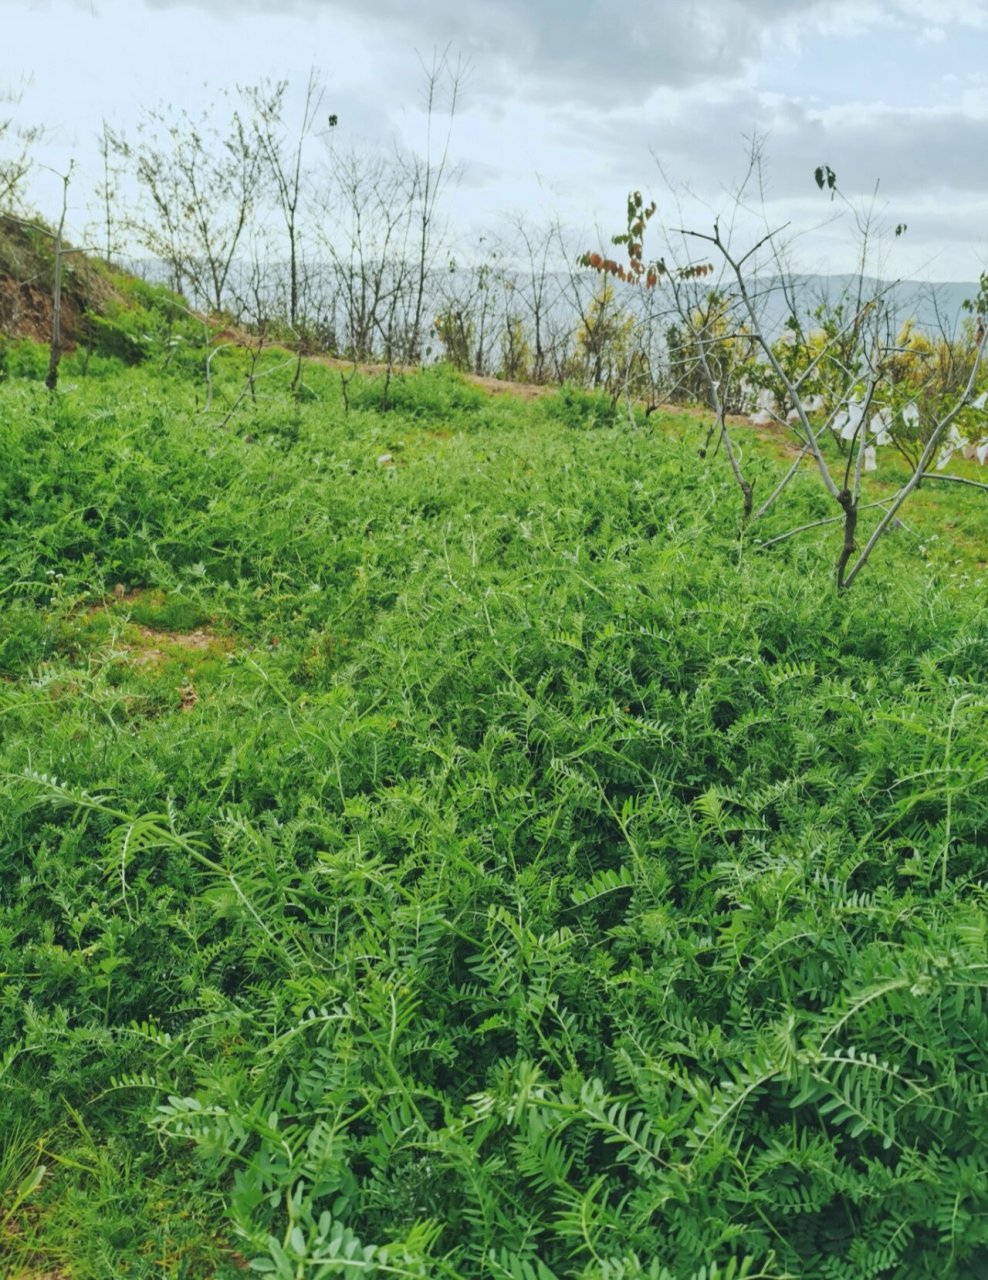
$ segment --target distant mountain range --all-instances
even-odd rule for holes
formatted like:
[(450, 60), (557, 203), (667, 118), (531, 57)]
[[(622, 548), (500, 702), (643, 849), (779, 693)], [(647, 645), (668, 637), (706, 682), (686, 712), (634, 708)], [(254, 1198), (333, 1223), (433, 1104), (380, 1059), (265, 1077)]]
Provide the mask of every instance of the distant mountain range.
[[(809, 331), (817, 326), (812, 314), (822, 303), (831, 307), (846, 297), (850, 317), (859, 301), (882, 295), (888, 306), (893, 337), (910, 318), (920, 329), (932, 335), (942, 333), (950, 338), (959, 335), (968, 313), (963, 310), (963, 302), (977, 298), (978, 282), (920, 282), (906, 279), (890, 284), (873, 278), (850, 275), (795, 274), (787, 281), (801, 322)], [(790, 310), (780, 277), (753, 277), (747, 282), (760, 310), (765, 334), (772, 340), (781, 333)], [(318, 278), (324, 276), (325, 297), (315, 300), (318, 307), (331, 315), (338, 301), (331, 277), (331, 265), (327, 262), (311, 263), (316, 275), (309, 288), (318, 293)], [(143, 278), (167, 283), (170, 274), (164, 262), (152, 259), (133, 259), (125, 267)], [(569, 307), (567, 284), (570, 272), (550, 269), (548, 275), (556, 279), (558, 304), (565, 309)], [(645, 310), (645, 293), (640, 294), (636, 304), (634, 290), (623, 291), (620, 303), (633, 311)], [(267, 264), (275, 276), (286, 277), (286, 264), (274, 261)], [(445, 281), (447, 273), (439, 270), (434, 277)], [(525, 273), (518, 273), (519, 286), (524, 287)], [(711, 281), (710, 288), (729, 288), (726, 280), (719, 287)], [(236, 264), (249, 274), (249, 263)]]
[[(904, 280), (891, 284), (870, 278), (861, 279), (852, 275), (799, 275), (792, 278), (791, 285), (800, 322), (814, 328), (813, 313), (821, 304), (832, 306), (843, 299), (847, 299), (849, 316), (853, 313), (859, 298), (864, 301), (880, 294), (887, 304), (896, 331), (911, 318), (922, 331), (953, 337), (960, 334), (964, 320), (972, 318), (962, 305), (967, 301), (977, 299), (978, 283), (941, 282), (931, 283)], [(781, 330), (789, 311), (780, 278), (756, 279), (757, 300), (763, 311), (765, 329), (774, 336)]]

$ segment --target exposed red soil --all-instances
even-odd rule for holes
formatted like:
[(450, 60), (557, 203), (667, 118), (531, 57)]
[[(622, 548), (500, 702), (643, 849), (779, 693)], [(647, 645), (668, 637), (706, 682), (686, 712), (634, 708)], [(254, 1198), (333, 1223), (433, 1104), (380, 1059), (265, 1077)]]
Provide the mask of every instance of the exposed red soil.
[[(0, 276), (0, 332), (44, 344), (51, 341), (53, 307), (51, 294), (31, 283), (18, 282), (8, 277)], [(72, 298), (63, 293), (61, 309), (61, 327), (64, 351), (70, 351), (75, 344), (75, 336), (81, 332), (82, 314)]]

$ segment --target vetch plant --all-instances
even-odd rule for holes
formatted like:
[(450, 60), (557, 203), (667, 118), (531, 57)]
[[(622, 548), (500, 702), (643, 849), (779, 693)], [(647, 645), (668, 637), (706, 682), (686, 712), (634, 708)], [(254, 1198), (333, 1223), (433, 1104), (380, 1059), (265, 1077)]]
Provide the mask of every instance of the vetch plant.
[[(9, 1152), (0, 1221), (16, 1202), (0, 1251), (35, 1272), (70, 1259), (77, 1280), (132, 1274), (335, 1276), (617, 1280), (727, 1277), (928, 1280), (977, 1275), (988, 1266), (984, 855), (988, 630), (981, 598), (918, 560), (904, 537), (853, 593), (834, 595), (827, 558), (807, 541), (774, 556), (738, 557), (731, 479), (697, 456), (684, 418), (647, 432), (616, 412), (606, 391), (530, 401), (486, 395), (443, 369), (399, 379), (389, 411), (358, 375), (347, 416), (332, 369), (310, 367), (319, 399), (297, 405), (286, 367), (251, 407), (250, 436), (214, 429), (185, 383), (150, 360), (50, 398), (37, 382), (1, 386), (4, 616), (0, 702), (0, 1126)], [(984, 527), (978, 494), (956, 486), (958, 552), (975, 561)], [(909, 510), (922, 538), (944, 517), (947, 488), (922, 488)], [(809, 474), (786, 490), (799, 523), (827, 510)], [(745, 472), (761, 484), (785, 469), (748, 446)], [(216, 359), (217, 396), (236, 393), (237, 370)]]

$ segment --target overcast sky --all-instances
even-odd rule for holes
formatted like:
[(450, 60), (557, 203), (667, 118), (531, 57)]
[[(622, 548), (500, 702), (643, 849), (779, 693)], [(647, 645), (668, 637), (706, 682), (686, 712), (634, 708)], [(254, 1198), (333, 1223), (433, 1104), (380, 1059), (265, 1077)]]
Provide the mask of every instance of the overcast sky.
[[(907, 233), (889, 246), (889, 272), (934, 280), (974, 280), (988, 265), (988, 0), (624, 0), (350, 0), (4, 0), (0, 90), (21, 92), (18, 119), (44, 123), (51, 132), (42, 157), (57, 170), (75, 159), (72, 225), (79, 232), (100, 171), (96, 141), (102, 119), (132, 129), (142, 107), (162, 102), (197, 110), (219, 89), (275, 76), (301, 90), (313, 65), (328, 84), (327, 108), (340, 116), (334, 142), (423, 146), (422, 63), (446, 46), (467, 65), (451, 141), (464, 176), (447, 209), (463, 230), (493, 222), (502, 211), (618, 231), (628, 189), (641, 188), (672, 224), (681, 217), (668, 186), (689, 188), (681, 214), (691, 225), (708, 226), (744, 170), (748, 138), (764, 136), (767, 218), (798, 230), (799, 265), (809, 270), (845, 270), (853, 263), (855, 234), (850, 217), (821, 226), (838, 209), (812, 183), (815, 166), (829, 163), (848, 195), (868, 197), (878, 183), (877, 211), (889, 225), (907, 223)], [(32, 195), (49, 219), (57, 214), (58, 180), (42, 173)]]

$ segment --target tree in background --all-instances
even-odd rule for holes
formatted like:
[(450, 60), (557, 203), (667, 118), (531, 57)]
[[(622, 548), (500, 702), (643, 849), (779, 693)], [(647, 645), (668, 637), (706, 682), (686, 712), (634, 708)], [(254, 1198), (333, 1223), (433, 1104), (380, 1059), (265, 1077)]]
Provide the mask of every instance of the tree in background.
[[(303, 322), (302, 282), (308, 280), (303, 261), (303, 197), (309, 177), (303, 163), (306, 144), (322, 122), (325, 87), (317, 70), (313, 68), (309, 71), (300, 118), (294, 132), (289, 131), (285, 118), (285, 104), (288, 82), (264, 80), (259, 85), (242, 88), (240, 92), (250, 112), (252, 125), (278, 210), (283, 221), (288, 253), (288, 324), (297, 334)], [(334, 113), (325, 117), (325, 130), (336, 128), (338, 118)]]
[(634, 318), (618, 306), (614, 287), (603, 277), (593, 293), (576, 334), (576, 343), (583, 382), (592, 388), (620, 386), (633, 351)]
[(438, 313), (435, 322), (436, 334), (442, 348), (443, 359), (459, 372), (467, 372), (471, 370), (474, 335), (473, 321), (462, 308), (450, 304)]
[(560, 292), (559, 278), (554, 268), (560, 234), (558, 225), (552, 222), (541, 226), (530, 224), (522, 215), (515, 215), (509, 222), (514, 243), (509, 251), (517, 264), (515, 292), (516, 304), (521, 314), (520, 323), (531, 351), (530, 363), (527, 375), (534, 383), (542, 383), (550, 377), (555, 339), (553, 316), (558, 311)]
[(266, 173), (264, 148), (260, 135), (237, 109), (224, 111), (229, 95), (225, 92), (196, 119), (183, 110), (176, 115), (163, 105), (145, 111), (133, 142), (108, 127), (105, 131), (108, 145), (132, 170), (148, 203), (130, 217), (129, 226), (144, 249), (167, 266), (175, 290), (188, 293), (191, 301), (218, 312), (224, 310), (236, 255), (249, 229), (250, 220), (259, 202)]
[(404, 359), (408, 355), (410, 319), (415, 303), (414, 259), (410, 252), (414, 231), (415, 189), (406, 166), (394, 157), (370, 153), (353, 146), (349, 150), (331, 153), (328, 167), (330, 186), (322, 203), (327, 215), (317, 234), (319, 246), (328, 259), (334, 302), (340, 313), (342, 332), (339, 338), (341, 353), (360, 362), (381, 355), (392, 361)]
[[(467, 68), (461, 59), (451, 60), (449, 45), (440, 53), (436, 52), (428, 67), (423, 62), (426, 126), (424, 154), (406, 156), (404, 162), (415, 211), (415, 258), (413, 293), (406, 357), (413, 362), (421, 360), (426, 300), (429, 281), (439, 248), (437, 244), (437, 211), (439, 199), (456, 175), (450, 164), (449, 152), (453, 121)], [(434, 124), (440, 112), (445, 113), (445, 129), (437, 149), (433, 143)]]
[(34, 164), (33, 149), (45, 134), (42, 126), (20, 124), (16, 118), (16, 109), (22, 97), (16, 91), (0, 95), (0, 213), (24, 212), (22, 199), (24, 184)]

